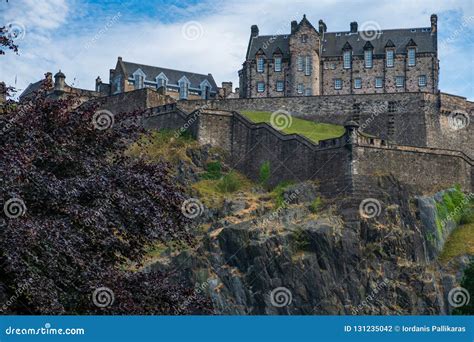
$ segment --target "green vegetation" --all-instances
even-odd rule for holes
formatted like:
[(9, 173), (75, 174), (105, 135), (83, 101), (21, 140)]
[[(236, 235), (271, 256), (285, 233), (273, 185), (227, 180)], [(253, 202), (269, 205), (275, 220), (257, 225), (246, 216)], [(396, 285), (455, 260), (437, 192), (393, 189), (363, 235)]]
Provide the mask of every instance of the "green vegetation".
[(453, 221), (458, 224), (464, 224), (472, 222), (473, 218), (473, 205), (474, 203), (473, 198), (467, 198), (458, 185), (453, 189), (445, 192), (442, 197), (441, 201), (436, 203), (437, 212), (436, 223), (439, 234), (441, 237), (444, 226), (447, 221)]
[(267, 186), (268, 188), (268, 181), (270, 177), (271, 173), (270, 168), (270, 163), (269, 161), (265, 161), (260, 167), (259, 174), (259, 181), (262, 186), (266, 188)]
[(282, 207), (285, 205), (285, 201), (284, 194), (285, 191), (289, 185), (293, 184), (293, 182), (289, 181), (284, 181), (280, 183), (272, 190), (271, 194), (274, 200), (275, 205), (275, 209)]
[(321, 197), (318, 196), (317, 198), (312, 201), (309, 208), (311, 212), (315, 214), (319, 212), (322, 208), (322, 204), (323, 204)]
[(458, 256), (465, 255), (474, 255), (474, 223), (470, 223), (461, 226), (452, 231), (445, 244), (442, 252), (439, 258), (441, 262), (445, 263), (449, 261)]
[(470, 298), (470, 301), (464, 305), (458, 308), (455, 308), (452, 312), (453, 315), (474, 315), (474, 298), (472, 298), (474, 291), (474, 262), (471, 261), (470, 265), (465, 271), (460, 286), (465, 289), (466, 289), (470, 296), (464, 297), (466, 300)]
[[(318, 123), (311, 121), (292, 117), (292, 124), (287, 128), (283, 129), (283, 132), (289, 134), (294, 133), (299, 134), (317, 143), (321, 140), (333, 138), (343, 135), (345, 131), (343, 126), (323, 123)], [(253, 122), (258, 123), (265, 122), (269, 124), (272, 113), (265, 111), (242, 111), (241, 113)]]
[(205, 173), (201, 175), (201, 179), (208, 179), (213, 180), (220, 179), (222, 176), (222, 166), (220, 162), (218, 161), (214, 161), (216, 162), (211, 162), (207, 164)]
[(297, 251), (304, 251), (309, 249), (311, 242), (310, 244), (310, 239), (306, 231), (304, 230), (300, 227), (297, 228), (297, 229), (293, 231), (292, 236), (292, 245), (294, 250)]
[(239, 177), (236, 172), (232, 171), (222, 177), (216, 185), (216, 188), (219, 192), (224, 193), (230, 193), (234, 192), (238, 190), (242, 187), (242, 181)]

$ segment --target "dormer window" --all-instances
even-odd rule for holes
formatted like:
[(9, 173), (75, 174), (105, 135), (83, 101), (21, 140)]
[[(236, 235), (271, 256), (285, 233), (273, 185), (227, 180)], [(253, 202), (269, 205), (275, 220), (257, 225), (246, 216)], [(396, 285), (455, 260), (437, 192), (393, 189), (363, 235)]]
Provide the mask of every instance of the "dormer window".
[(369, 49), (364, 51), (364, 58), (365, 68), (372, 68), (373, 64), (373, 50)]
[(137, 69), (133, 74), (135, 89), (140, 89), (144, 88), (145, 75), (143, 71), (141, 69)]
[(210, 84), (208, 80), (204, 80), (200, 85), (201, 91), (201, 98), (204, 99), (209, 99), (210, 97), (211, 84)]
[(282, 70), (282, 57), (279, 56), (274, 58), (274, 71), (277, 72), (281, 72)]
[(262, 73), (264, 72), (264, 66), (265, 62), (263, 57), (258, 57), (257, 60), (257, 72)]
[(351, 50), (345, 50), (343, 53), (343, 65), (344, 69), (350, 69), (351, 67)]
[(168, 79), (164, 73), (160, 73), (156, 78), (156, 84), (157, 82), (156, 88), (158, 89), (162, 87), (167, 87)]
[(188, 79), (184, 76), (178, 81), (179, 89), (179, 99), (187, 99), (189, 94), (189, 85), (190, 83)]
[(408, 66), (415, 66), (416, 64), (416, 49), (414, 48), (408, 48)]
[(394, 50), (386, 50), (386, 67), (393, 67), (394, 65)]

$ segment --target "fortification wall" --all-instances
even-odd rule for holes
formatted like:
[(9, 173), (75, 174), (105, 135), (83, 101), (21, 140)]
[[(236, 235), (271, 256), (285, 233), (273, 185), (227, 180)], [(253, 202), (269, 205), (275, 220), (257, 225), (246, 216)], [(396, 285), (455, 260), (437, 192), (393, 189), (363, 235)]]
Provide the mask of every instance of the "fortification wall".
[(363, 131), (369, 134), (385, 139), (389, 139), (399, 144), (419, 146), (426, 146), (426, 131), (425, 118), (423, 114), (426, 103), (425, 94), (419, 93), (400, 93), (396, 94), (366, 94), (313, 96), (236, 99), (213, 100), (179, 101), (178, 106), (187, 112), (205, 106), (209, 108), (234, 111), (266, 111), (273, 112), (279, 110), (286, 110), (296, 117), (319, 122), (330, 123), (342, 125), (350, 119), (358, 121)]

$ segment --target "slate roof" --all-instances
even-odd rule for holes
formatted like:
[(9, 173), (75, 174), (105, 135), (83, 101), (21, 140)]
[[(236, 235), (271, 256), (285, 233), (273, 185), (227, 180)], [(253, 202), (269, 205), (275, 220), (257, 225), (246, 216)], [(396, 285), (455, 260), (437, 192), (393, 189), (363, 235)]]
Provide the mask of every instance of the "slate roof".
[[(382, 30), (378, 36), (370, 41), (374, 48), (374, 54), (383, 54), (385, 51), (385, 47), (390, 40), (395, 46), (396, 53), (402, 53), (406, 52), (406, 46), (412, 39), (417, 47), (417, 52), (422, 53), (436, 53), (435, 39), (431, 34), (431, 28), (418, 28), (414, 29), (398, 29)], [(360, 31), (356, 33), (344, 32), (328, 32), (324, 33), (322, 44), (322, 57), (338, 56), (342, 55), (343, 46), (348, 42), (352, 48), (354, 55), (362, 55), (367, 41), (364, 37), (373, 37), (369, 33)], [(253, 59), (258, 50), (261, 49), (267, 57), (271, 57), (278, 47), (283, 53), (284, 58), (289, 58), (289, 41), (290, 35), (260, 36), (251, 38), (247, 59)]]
[(41, 86), (44, 81), (44, 79), (34, 83), (30, 83), (27, 87), (20, 95), (20, 99), (31, 94), (36, 91), (40, 89)]
[(133, 73), (139, 69), (140, 69), (144, 72), (146, 76), (145, 80), (155, 82), (158, 75), (163, 72), (168, 79), (168, 84), (177, 85), (179, 80), (184, 76), (188, 79), (191, 83), (190, 87), (195, 88), (200, 88), (200, 84), (205, 80), (208, 80), (212, 87), (211, 91), (217, 91), (218, 89), (216, 82), (211, 74), (207, 75), (200, 74), (189, 72), (158, 67), (146, 65), (123, 61), (123, 65), (125, 69), (127, 77), (133, 77)]

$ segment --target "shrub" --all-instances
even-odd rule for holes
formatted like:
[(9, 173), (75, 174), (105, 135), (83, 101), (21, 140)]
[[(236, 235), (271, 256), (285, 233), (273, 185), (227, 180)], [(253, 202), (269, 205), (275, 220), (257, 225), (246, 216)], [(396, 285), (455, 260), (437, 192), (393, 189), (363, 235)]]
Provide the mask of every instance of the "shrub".
[(293, 183), (289, 181), (284, 181), (282, 182), (281, 182), (274, 188), (272, 192), (275, 202), (276, 209), (277, 208), (279, 208), (285, 205), (285, 202), (284, 193), (287, 187)]
[(211, 162), (207, 164), (206, 168), (206, 172), (202, 175), (201, 176), (202, 179), (216, 180), (221, 178), (222, 176), (222, 167), (220, 161), (215, 161), (217, 162)]
[(265, 161), (260, 167), (259, 174), (259, 181), (262, 186), (267, 187), (268, 185), (268, 179), (269, 181), (271, 171), (270, 170), (270, 163), (269, 161)]
[(222, 178), (217, 184), (216, 186), (218, 190), (222, 193), (231, 193), (236, 191), (241, 188), (241, 181), (238, 177), (236, 173), (232, 172), (231, 172), (222, 177)]
[(309, 208), (312, 213), (316, 213), (320, 211), (322, 207), (322, 201), (321, 197), (318, 196), (317, 198), (312, 201)]

